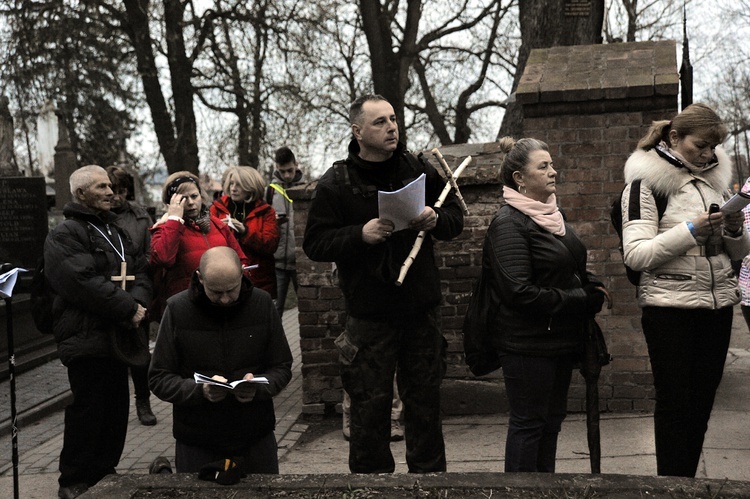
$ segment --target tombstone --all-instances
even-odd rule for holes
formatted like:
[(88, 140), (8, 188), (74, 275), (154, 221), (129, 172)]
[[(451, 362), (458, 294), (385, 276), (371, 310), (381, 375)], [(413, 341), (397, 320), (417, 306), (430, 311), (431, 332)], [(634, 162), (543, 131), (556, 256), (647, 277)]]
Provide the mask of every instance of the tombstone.
[(40, 111), (37, 120), (37, 141), (38, 163), (39, 173), (50, 179), (54, 172), (54, 163), (55, 147), (58, 141), (58, 119), (56, 114), (57, 110), (54, 101), (48, 100)]
[(58, 116), (58, 141), (55, 147), (54, 162), (55, 194), (55, 209), (62, 210), (67, 203), (72, 201), (72, 196), (70, 192), (69, 179), (72, 174), (77, 168), (77, 163), (75, 154), (72, 149), (69, 139), (68, 132), (62, 116)]
[(0, 98), (0, 177), (18, 175), (19, 173), (14, 164), (13, 158), (14, 156), (14, 133), (13, 118), (9, 110), (9, 101), (7, 97), (3, 95)]
[(37, 261), (42, 254), (44, 242), (48, 231), (48, 224), (47, 220), (45, 182), (43, 177), (0, 177), (0, 263), (10, 262), (15, 266), (31, 269), (35, 267)]

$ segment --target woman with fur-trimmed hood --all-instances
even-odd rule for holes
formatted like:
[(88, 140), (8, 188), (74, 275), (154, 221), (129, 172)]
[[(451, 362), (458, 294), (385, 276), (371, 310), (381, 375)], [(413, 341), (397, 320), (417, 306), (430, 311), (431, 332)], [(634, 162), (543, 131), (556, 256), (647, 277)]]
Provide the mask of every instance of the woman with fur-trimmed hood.
[[(743, 213), (723, 213), (717, 209), (731, 196), (728, 188), (732, 181), (732, 165), (727, 155), (719, 146), (727, 137), (727, 129), (717, 114), (705, 104), (692, 104), (670, 121), (655, 121), (626, 163), (624, 171), (627, 184), (622, 196), (624, 261), (627, 266), (641, 273), (637, 299), (642, 309), (642, 328), (647, 342), (656, 391), (656, 404), (654, 416), (658, 475), (695, 476), (715, 394), (722, 376), (732, 325), (733, 307), (740, 299), (737, 283), (730, 261), (741, 259), (750, 251), (750, 239), (743, 229)], [(640, 206), (633, 206), (630, 192), (634, 181), (640, 179), (640, 195), (633, 196)], [(666, 209), (660, 217), (654, 195), (667, 199)]]

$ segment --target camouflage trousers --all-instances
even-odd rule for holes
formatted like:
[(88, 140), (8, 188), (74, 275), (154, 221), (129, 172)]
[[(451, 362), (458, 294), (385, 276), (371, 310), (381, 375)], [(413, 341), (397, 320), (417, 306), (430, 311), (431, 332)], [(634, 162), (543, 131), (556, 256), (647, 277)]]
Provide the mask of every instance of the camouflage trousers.
[(342, 384), (351, 399), (351, 428), (349, 464), (352, 473), (392, 473), (396, 466), (390, 450), (391, 407), (393, 395), (393, 378), (396, 371), (398, 388), (404, 407), (403, 413), (406, 448), (406, 461), (410, 472), (420, 473), (446, 471), (446, 462), (440, 408), (440, 386), (446, 369), (445, 354), (446, 344), (441, 332), (439, 306), (422, 313), (381, 322), (365, 320), (349, 317), (344, 331), (336, 341), (340, 356)]

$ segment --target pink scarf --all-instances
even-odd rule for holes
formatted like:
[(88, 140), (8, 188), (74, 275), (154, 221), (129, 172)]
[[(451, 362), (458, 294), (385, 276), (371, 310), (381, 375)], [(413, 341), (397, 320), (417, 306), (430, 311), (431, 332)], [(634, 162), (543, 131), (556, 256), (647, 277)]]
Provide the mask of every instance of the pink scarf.
[(560, 236), (564, 236), (566, 232), (563, 216), (556, 203), (556, 198), (555, 194), (551, 194), (545, 203), (533, 200), (509, 187), (503, 187), (503, 196), (507, 204), (517, 209), (529, 217), (542, 228), (555, 235)]

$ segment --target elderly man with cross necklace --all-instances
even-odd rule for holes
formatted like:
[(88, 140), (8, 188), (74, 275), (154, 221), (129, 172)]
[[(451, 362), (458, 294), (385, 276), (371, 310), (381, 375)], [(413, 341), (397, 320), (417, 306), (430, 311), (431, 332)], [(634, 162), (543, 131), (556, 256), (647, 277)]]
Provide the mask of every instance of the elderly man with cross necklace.
[(116, 217), (110, 210), (113, 194), (106, 170), (91, 164), (77, 170), (70, 176), (70, 190), (74, 200), (64, 207), (65, 220), (52, 230), (46, 239), (44, 252), (46, 278), (56, 295), (53, 306), (55, 336), (61, 361), (66, 366), (74, 402), (65, 409), (64, 441), (59, 463), (59, 498), (75, 498), (107, 475), (114, 473), (124, 447), (129, 413), (128, 358), (119, 348), (120, 342), (114, 339), (135, 337), (151, 297), (151, 283), (147, 276), (147, 261), (144, 255), (135, 251), (128, 237), (112, 223)]

